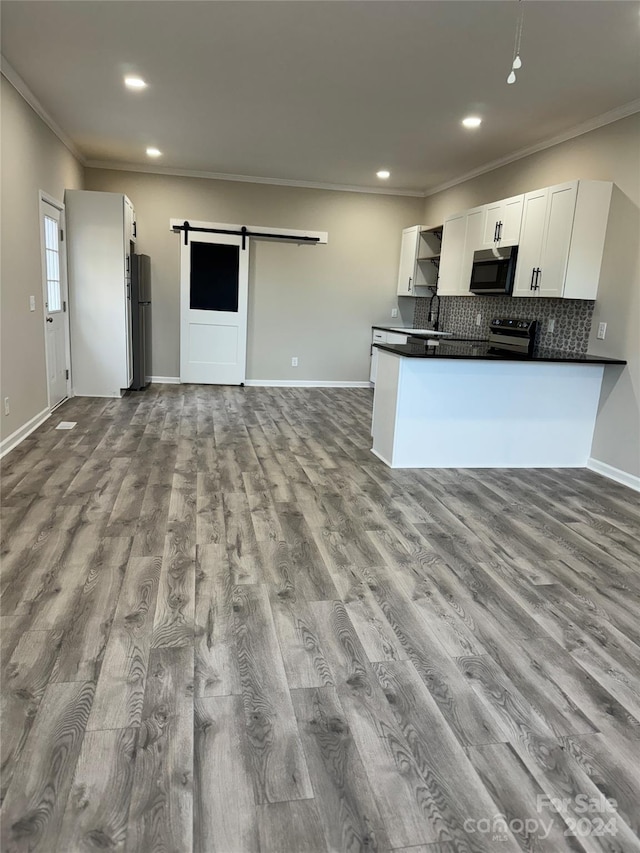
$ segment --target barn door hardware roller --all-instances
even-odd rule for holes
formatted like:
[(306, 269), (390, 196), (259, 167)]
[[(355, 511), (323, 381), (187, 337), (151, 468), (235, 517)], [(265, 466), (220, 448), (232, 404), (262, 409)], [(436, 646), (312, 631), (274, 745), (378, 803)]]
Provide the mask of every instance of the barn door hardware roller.
[(199, 232), (240, 236), (242, 237), (242, 250), (246, 250), (246, 237), (257, 237), (278, 240), (283, 240), (292, 241), (298, 243), (320, 243), (320, 237), (300, 236), (293, 236), (263, 232), (250, 231), (244, 225), (238, 230), (234, 230), (191, 226), (186, 219), (182, 225), (175, 225), (171, 227), (174, 232), (184, 231), (184, 244), (188, 246), (188, 235), (190, 231)]

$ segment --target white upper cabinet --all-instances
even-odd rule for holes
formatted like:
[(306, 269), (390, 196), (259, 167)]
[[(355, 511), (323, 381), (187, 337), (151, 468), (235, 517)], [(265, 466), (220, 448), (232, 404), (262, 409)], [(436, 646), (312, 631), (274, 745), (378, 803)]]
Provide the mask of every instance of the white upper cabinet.
[(416, 267), (417, 249), (419, 236), (420, 226), (413, 226), (403, 230), (402, 236), (397, 291), (397, 295), (414, 295)]
[(448, 218), (444, 224), (437, 293), (441, 295), (472, 295), (469, 291), (473, 254), (481, 245), (485, 212), (485, 208), (481, 207)]
[(513, 296), (532, 297), (595, 299), (597, 295), (612, 189), (612, 183), (596, 181), (574, 181), (525, 194), (524, 210)]
[(541, 257), (544, 237), (548, 194), (548, 189), (543, 189), (525, 194), (523, 217), (521, 233), (513, 292), (512, 296), (536, 296), (536, 278), (538, 265)]
[(467, 214), (464, 213), (447, 218), (444, 223), (441, 255), (437, 291), (439, 295), (459, 295), (464, 247), (466, 234)]
[(593, 300), (597, 297), (613, 184), (601, 181), (578, 180), (545, 188), (462, 212), (446, 219), (443, 230), (438, 285), (438, 295), (470, 295), (469, 287), (474, 252), (478, 249), (514, 245), (519, 247), (513, 296), (585, 299)]
[(476, 246), (476, 249), (515, 245), (519, 242), (523, 211), (524, 196), (520, 195), (483, 206), (483, 227), (482, 242)]
[(441, 229), (418, 225), (403, 229), (402, 236), (397, 291), (397, 295), (406, 296), (416, 296), (416, 288), (419, 288), (418, 295), (426, 295), (425, 287), (435, 287), (437, 282), (437, 264), (440, 257), (441, 239)]
[(542, 254), (540, 258), (536, 292), (543, 297), (562, 298), (571, 240), (577, 192), (577, 184), (570, 184), (549, 188), (545, 220), (545, 231)]

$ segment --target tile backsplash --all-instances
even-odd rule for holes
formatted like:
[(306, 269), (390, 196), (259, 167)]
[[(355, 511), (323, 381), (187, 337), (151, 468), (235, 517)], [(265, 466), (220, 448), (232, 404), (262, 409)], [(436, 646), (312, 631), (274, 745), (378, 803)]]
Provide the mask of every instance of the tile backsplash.
[[(545, 298), (527, 299), (498, 296), (454, 297), (441, 297), (440, 318), (439, 326), (441, 330), (452, 332), (456, 335), (474, 338), (487, 338), (489, 334), (489, 322), (496, 317), (504, 317), (537, 320), (536, 346), (577, 353), (587, 352), (594, 305), (594, 300), (572, 300)], [(430, 298), (415, 298), (413, 328), (430, 328), (429, 315)], [(555, 319), (554, 331), (550, 332), (548, 328), (550, 319)], [(481, 326), (476, 325), (477, 313), (481, 313)], [(437, 308), (437, 298), (432, 305)]]

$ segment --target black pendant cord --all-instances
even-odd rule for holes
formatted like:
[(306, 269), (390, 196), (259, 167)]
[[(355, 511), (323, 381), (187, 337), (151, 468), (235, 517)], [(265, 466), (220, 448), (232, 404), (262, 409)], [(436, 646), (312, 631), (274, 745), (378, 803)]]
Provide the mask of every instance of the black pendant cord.
[(286, 235), (251, 231), (244, 226), (236, 230), (191, 226), (189, 222), (185, 220), (182, 225), (175, 225), (171, 227), (174, 232), (184, 231), (184, 244), (188, 246), (188, 235), (190, 231), (195, 232), (199, 232), (240, 236), (242, 237), (242, 250), (246, 250), (246, 237), (256, 237), (285, 240), (296, 242), (319, 243), (320, 237), (299, 236), (295, 237)]

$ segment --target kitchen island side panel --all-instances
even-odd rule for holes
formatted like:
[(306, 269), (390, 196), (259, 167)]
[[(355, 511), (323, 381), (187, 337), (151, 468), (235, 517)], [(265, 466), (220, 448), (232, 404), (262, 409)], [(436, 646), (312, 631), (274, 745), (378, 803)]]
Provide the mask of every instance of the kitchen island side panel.
[[(394, 368), (386, 362), (403, 362), (395, 366), (398, 388), (385, 388), (385, 398), (397, 400), (394, 424), (382, 424), (392, 411), (383, 398), (377, 401), (378, 385), (374, 397), (374, 421), (379, 420), (374, 436), (373, 451), (393, 467), (429, 468), (434, 467), (584, 467), (589, 459), (604, 367), (598, 364), (543, 363), (539, 362), (408, 359), (380, 351), (378, 370), (393, 380)], [(389, 457), (389, 436), (393, 435), (392, 452)]]
[(372, 420), (373, 452), (387, 464), (393, 466), (395, 442), (395, 432), (397, 423), (398, 401), (401, 378), (401, 368), (406, 359), (379, 351)]

